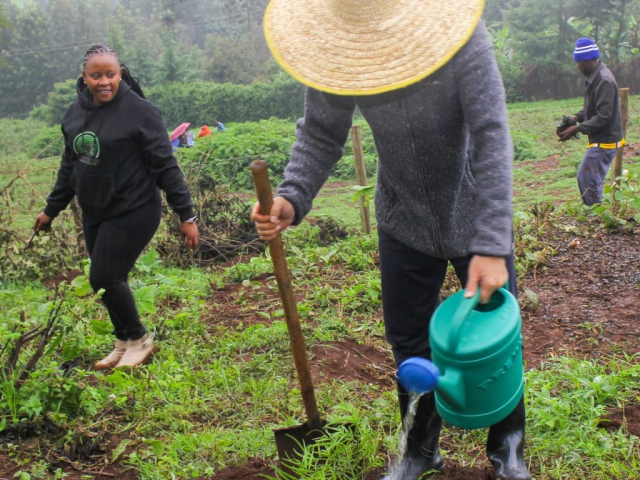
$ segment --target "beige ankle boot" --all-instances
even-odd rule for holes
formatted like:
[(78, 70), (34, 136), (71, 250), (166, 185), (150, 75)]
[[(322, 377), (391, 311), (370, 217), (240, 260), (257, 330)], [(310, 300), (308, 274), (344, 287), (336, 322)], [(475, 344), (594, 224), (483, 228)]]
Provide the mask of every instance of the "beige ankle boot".
[(126, 367), (135, 367), (145, 362), (150, 359), (156, 350), (153, 344), (152, 337), (146, 334), (142, 338), (135, 340), (130, 340), (126, 342), (125, 352), (115, 366), (115, 368)]
[(112, 367), (117, 364), (125, 352), (126, 346), (126, 342), (121, 340), (116, 340), (115, 343), (114, 349), (110, 352), (108, 356), (94, 364), (94, 368), (97, 370), (107, 369)]

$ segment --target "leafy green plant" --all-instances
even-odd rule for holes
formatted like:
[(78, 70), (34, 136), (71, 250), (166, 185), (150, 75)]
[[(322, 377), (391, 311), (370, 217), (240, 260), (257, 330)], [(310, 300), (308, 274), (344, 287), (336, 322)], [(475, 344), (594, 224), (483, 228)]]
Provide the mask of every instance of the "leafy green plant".
[(633, 173), (617, 178), (615, 183), (605, 185), (603, 203), (592, 207), (592, 213), (596, 215), (601, 221), (604, 228), (608, 230), (613, 230), (634, 231), (640, 223), (640, 188), (638, 179)]
[(514, 160), (519, 161), (532, 160), (540, 157), (539, 153), (536, 148), (537, 139), (535, 134), (519, 130), (511, 130), (514, 146)]

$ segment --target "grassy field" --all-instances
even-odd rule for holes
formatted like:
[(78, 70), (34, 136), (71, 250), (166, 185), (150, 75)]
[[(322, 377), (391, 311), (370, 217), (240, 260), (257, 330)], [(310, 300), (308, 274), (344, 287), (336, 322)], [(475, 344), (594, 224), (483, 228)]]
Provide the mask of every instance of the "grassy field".
[[(126, 468), (135, 469), (137, 477), (144, 480), (211, 477), (225, 467), (244, 464), (251, 459), (276, 459), (272, 429), (299, 424), (304, 415), (293, 369), (285, 326), (268, 256), (260, 255), (243, 262), (205, 269), (168, 267), (152, 248), (139, 261), (130, 281), (143, 317), (162, 349), (148, 367), (133, 371), (94, 372), (91, 365), (111, 348), (110, 326), (105, 311), (88, 290), (86, 277), (80, 276), (56, 295), (41, 281), (0, 280), (0, 466), (0, 476), (20, 478), (64, 478), (66, 472), (106, 472), (123, 479)], [(606, 408), (636, 402), (640, 384), (640, 366), (636, 359), (621, 355), (600, 361), (555, 356), (526, 374), (529, 431), (527, 457), (538, 480), (630, 480), (640, 471), (640, 442), (636, 436), (598, 429), (598, 420)], [(306, 222), (284, 235), (305, 335), (310, 349), (334, 348), (336, 343), (349, 338), (383, 359), (374, 376), (389, 379), (392, 374), (390, 355), (381, 321), (379, 272), (373, 260), (377, 247), (376, 237), (354, 234), (328, 245), (321, 244), (319, 228)], [(317, 401), (329, 421), (355, 423), (358, 434), (357, 442), (348, 431), (333, 439), (323, 462), (302, 465), (300, 479), (365, 479), (366, 473), (382, 469), (397, 449), (399, 419), (394, 390), (387, 381), (328, 380), (317, 385)], [(509, 105), (510, 121), (518, 158), (515, 164), (515, 210), (524, 214), (541, 203), (552, 202), (560, 208), (578, 200), (575, 176), (586, 141), (557, 142), (554, 129), (562, 115), (579, 109), (580, 100)], [(34, 121), (13, 121), (0, 119), (0, 189), (5, 227), (25, 239), (53, 181), (59, 158), (33, 159), (30, 142), (44, 126)], [(313, 216), (338, 219), (354, 231), (360, 228), (359, 212), (350, 182), (330, 182), (314, 204)], [(19, 388), (14, 380), (25, 368), (35, 349), (25, 349), (13, 371), (6, 370), (9, 341), (52, 318), (55, 325), (50, 342), (29, 378)], [(445, 428), (443, 444), (447, 458), (465, 468), (483, 468), (481, 457), (486, 432)], [(640, 97), (632, 97), (628, 138), (631, 143), (640, 136)], [(639, 157), (630, 157), (623, 167), (640, 177)], [(530, 265), (525, 257), (519, 259), (522, 269)]]
[[(586, 147), (586, 138), (563, 143), (558, 141), (554, 128), (561, 120), (562, 114), (573, 114), (581, 108), (581, 98), (572, 100), (509, 104), (508, 108), (510, 124), (516, 150), (516, 158), (514, 166), (514, 210), (527, 210), (537, 203), (546, 202), (561, 203), (574, 200), (580, 196), (575, 178)], [(360, 220), (357, 204), (353, 201), (354, 189), (339, 183), (341, 185), (324, 189), (315, 203), (314, 216), (327, 214), (343, 219), (350, 225), (360, 227)], [(628, 134), (629, 143), (640, 137), (640, 96), (631, 96), (630, 103)], [(640, 165), (637, 158), (631, 157), (622, 167), (636, 175), (640, 174)], [(375, 184), (375, 178), (371, 178), (369, 184)]]
[[(586, 146), (586, 138), (562, 143), (557, 141), (555, 126), (564, 114), (575, 112), (581, 107), (581, 99), (572, 100), (509, 104), (509, 117), (516, 153), (514, 168), (514, 210), (527, 210), (536, 203), (549, 201), (559, 203), (575, 199), (579, 194), (575, 177)], [(12, 190), (12, 197), (15, 213), (13, 220), (21, 226), (31, 226), (31, 220), (26, 213), (36, 214), (43, 203), (36, 203), (32, 194), (36, 190), (41, 200), (46, 196), (54, 180), (59, 161), (58, 157), (32, 158), (45, 144), (25, 147), (45, 125), (32, 121), (16, 121), (0, 118), (0, 188), (15, 178), (15, 186)], [(328, 216), (340, 219), (350, 226), (360, 227), (358, 204), (354, 199), (354, 185), (344, 181), (331, 182), (331, 179), (314, 203), (313, 216)], [(628, 134), (629, 143), (640, 136), (640, 96), (631, 96), (630, 103)], [(640, 168), (636, 156), (625, 161), (624, 168), (635, 174), (640, 174)], [(370, 185), (375, 184), (375, 172), (367, 172), (374, 176), (368, 180)]]

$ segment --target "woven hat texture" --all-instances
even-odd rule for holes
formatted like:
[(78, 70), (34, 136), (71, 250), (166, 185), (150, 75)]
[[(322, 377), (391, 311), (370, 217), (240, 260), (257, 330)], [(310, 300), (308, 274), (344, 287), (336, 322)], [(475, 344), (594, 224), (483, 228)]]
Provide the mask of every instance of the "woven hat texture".
[(472, 35), (482, 14), (484, 0), (271, 0), (264, 17), (264, 28), (267, 42), (277, 62), (290, 74), (302, 83), (322, 91), (345, 95), (365, 95), (386, 92), (412, 84), (428, 76), (450, 60)]
[(600, 57), (599, 49), (596, 43), (592, 39), (588, 38), (581, 38), (576, 41), (574, 52), (574, 61), (585, 61), (594, 59)]

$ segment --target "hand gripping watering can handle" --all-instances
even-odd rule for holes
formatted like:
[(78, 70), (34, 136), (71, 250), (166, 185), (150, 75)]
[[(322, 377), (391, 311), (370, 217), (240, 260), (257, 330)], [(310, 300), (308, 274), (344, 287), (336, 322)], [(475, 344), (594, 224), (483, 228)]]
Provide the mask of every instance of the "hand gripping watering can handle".
[(474, 309), (478, 305), (481, 291), (480, 287), (478, 287), (473, 297), (469, 298), (463, 298), (455, 311), (451, 325), (448, 342), (448, 347), (449, 353), (454, 354), (458, 348), (458, 344), (461, 328), (463, 324)]
[[(449, 336), (448, 348), (450, 353), (454, 354), (457, 350), (460, 331), (463, 323), (479, 303), (481, 290), (479, 285), (473, 297), (469, 298), (463, 298), (455, 313), (453, 318)], [(509, 282), (507, 281), (503, 288), (508, 292), (509, 290)]]
[[(275, 238), (269, 241), (270, 252), (273, 264), (279, 292), (283, 305), (294, 361), (301, 390), (308, 426), (313, 429), (319, 429), (322, 424), (314, 393), (304, 336), (302, 330), (291, 280), (291, 276), (287, 266), (281, 235), (278, 233)], [(273, 204), (272, 192), (268, 174), (267, 163), (261, 160), (255, 160), (250, 167), (260, 207), (260, 213), (267, 216), (270, 212)]]

